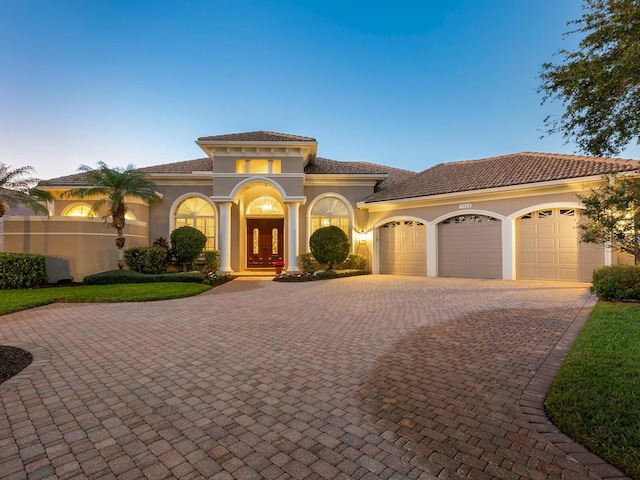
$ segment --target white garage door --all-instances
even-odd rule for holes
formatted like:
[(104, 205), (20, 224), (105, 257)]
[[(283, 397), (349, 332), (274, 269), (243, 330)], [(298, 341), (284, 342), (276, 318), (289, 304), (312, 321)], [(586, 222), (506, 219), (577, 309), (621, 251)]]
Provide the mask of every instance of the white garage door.
[(501, 223), (498, 219), (482, 215), (464, 215), (451, 218), (442, 222), (438, 226), (438, 276), (477, 278), (502, 278), (502, 256)]
[(517, 279), (523, 279), (590, 282), (593, 270), (604, 264), (604, 251), (602, 246), (593, 244), (585, 244), (579, 241), (579, 233), (577, 227), (579, 219), (579, 212), (574, 209), (553, 208), (532, 212), (521, 217), (516, 222), (516, 257)]
[(378, 237), (380, 268), (380, 273), (393, 274), (420, 275), (426, 275), (427, 260), (426, 243), (426, 224), (413, 220), (398, 220), (386, 224), (378, 228)]

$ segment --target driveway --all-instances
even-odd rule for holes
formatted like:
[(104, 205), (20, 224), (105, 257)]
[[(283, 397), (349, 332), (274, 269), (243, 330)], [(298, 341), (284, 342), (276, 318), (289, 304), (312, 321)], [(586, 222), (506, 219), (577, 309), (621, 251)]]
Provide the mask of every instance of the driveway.
[(0, 343), (19, 346), (32, 352), (36, 360), (25, 371), (0, 386), (0, 478), (191, 479), (436, 479), (522, 479), (622, 478), (621, 473), (569, 440), (549, 423), (542, 410), (544, 392), (594, 302), (585, 285), (372, 275), (361, 277), (295, 284), (241, 278), (196, 297), (161, 302), (120, 304), (58, 304), (0, 317)]

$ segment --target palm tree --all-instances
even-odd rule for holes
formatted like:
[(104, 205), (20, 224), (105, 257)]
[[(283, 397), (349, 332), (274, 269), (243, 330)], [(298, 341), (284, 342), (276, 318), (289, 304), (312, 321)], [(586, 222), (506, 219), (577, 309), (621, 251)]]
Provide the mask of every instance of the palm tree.
[(26, 206), (37, 212), (48, 214), (48, 207), (41, 202), (51, 201), (53, 198), (50, 193), (37, 188), (38, 180), (30, 176), (34, 171), (33, 167), (29, 166), (21, 167), (14, 169), (4, 163), (0, 163), (0, 217), (3, 217), (7, 210), (22, 206)]
[(102, 197), (93, 203), (93, 208), (96, 212), (102, 207), (106, 205), (107, 211), (106, 215), (102, 217), (107, 224), (117, 230), (116, 246), (118, 250), (118, 265), (121, 270), (124, 266), (123, 253), (125, 242), (123, 231), (125, 224), (125, 215), (128, 210), (125, 201), (126, 197), (140, 199), (149, 203), (160, 201), (161, 197), (155, 190), (155, 184), (144, 177), (144, 173), (135, 170), (131, 164), (124, 169), (118, 167), (110, 168), (105, 162), (98, 162), (98, 168), (94, 169), (85, 165), (81, 165), (78, 170), (85, 173), (84, 179), (88, 186), (70, 190), (63, 193), (63, 197)]

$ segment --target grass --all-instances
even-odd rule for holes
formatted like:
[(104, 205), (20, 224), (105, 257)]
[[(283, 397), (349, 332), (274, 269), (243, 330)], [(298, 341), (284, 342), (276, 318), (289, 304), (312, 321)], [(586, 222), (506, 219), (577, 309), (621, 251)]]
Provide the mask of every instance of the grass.
[(546, 398), (545, 405), (549, 416), (562, 431), (633, 478), (640, 479), (640, 304), (600, 302), (596, 305), (563, 364)]
[(172, 283), (154, 283), (132, 284), (100, 285), (12, 290), (0, 290), (0, 315), (58, 302), (62, 303), (129, 302), (139, 302), (170, 299), (192, 296), (210, 290), (211, 286), (200, 283)]

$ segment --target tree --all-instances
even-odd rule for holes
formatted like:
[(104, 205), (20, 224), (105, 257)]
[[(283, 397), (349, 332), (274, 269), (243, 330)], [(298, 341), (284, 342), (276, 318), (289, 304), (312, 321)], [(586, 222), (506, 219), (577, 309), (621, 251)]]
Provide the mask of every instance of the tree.
[(172, 253), (174, 254), (177, 263), (181, 265), (192, 264), (199, 256), (202, 252), (207, 242), (207, 238), (202, 232), (195, 228), (188, 226), (183, 226), (174, 230), (170, 236)]
[(26, 206), (37, 212), (48, 214), (48, 208), (41, 202), (51, 201), (53, 198), (50, 193), (37, 188), (38, 180), (30, 176), (34, 171), (33, 167), (28, 166), (12, 169), (10, 166), (0, 163), (0, 217), (4, 216), (7, 209), (12, 209), (21, 206)]
[(636, 264), (640, 264), (640, 185), (636, 178), (620, 177), (610, 175), (605, 177), (608, 181), (602, 185), (591, 190), (589, 194), (578, 196), (584, 206), (583, 217), (578, 226), (580, 233), (581, 240), (586, 243), (592, 243), (608, 245), (617, 250), (633, 255)]
[(345, 232), (336, 226), (328, 226), (317, 230), (311, 235), (309, 243), (312, 254), (319, 263), (328, 264), (328, 269), (333, 269), (333, 264), (343, 262), (348, 256), (350, 249), (350, 245), (348, 237)]
[(126, 222), (125, 217), (128, 208), (125, 202), (126, 198), (137, 198), (150, 203), (160, 201), (161, 197), (155, 190), (155, 184), (146, 179), (143, 172), (137, 171), (130, 164), (124, 169), (117, 167), (111, 168), (103, 162), (98, 162), (98, 168), (94, 169), (82, 164), (78, 170), (85, 173), (84, 178), (88, 186), (74, 189), (64, 192), (63, 197), (77, 197), (81, 198), (92, 197), (100, 197), (93, 204), (93, 208), (96, 212), (106, 205), (106, 214), (102, 217), (107, 225), (117, 230), (116, 246), (118, 250), (118, 266), (121, 270), (124, 266), (123, 251), (125, 241), (123, 230)]
[(561, 132), (567, 141), (574, 140), (581, 151), (598, 156), (616, 156), (633, 140), (640, 144), (640, 3), (636, 0), (586, 0), (583, 8), (584, 12), (580, 19), (567, 23), (576, 27), (566, 34), (583, 34), (577, 49), (573, 51), (563, 49), (558, 52), (563, 58), (561, 63), (544, 63), (540, 77), (543, 82), (537, 92), (544, 93), (542, 104), (553, 98), (562, 101), (565, 111), (560, 117), (550, 115), (543, 119), (549, 134)]

